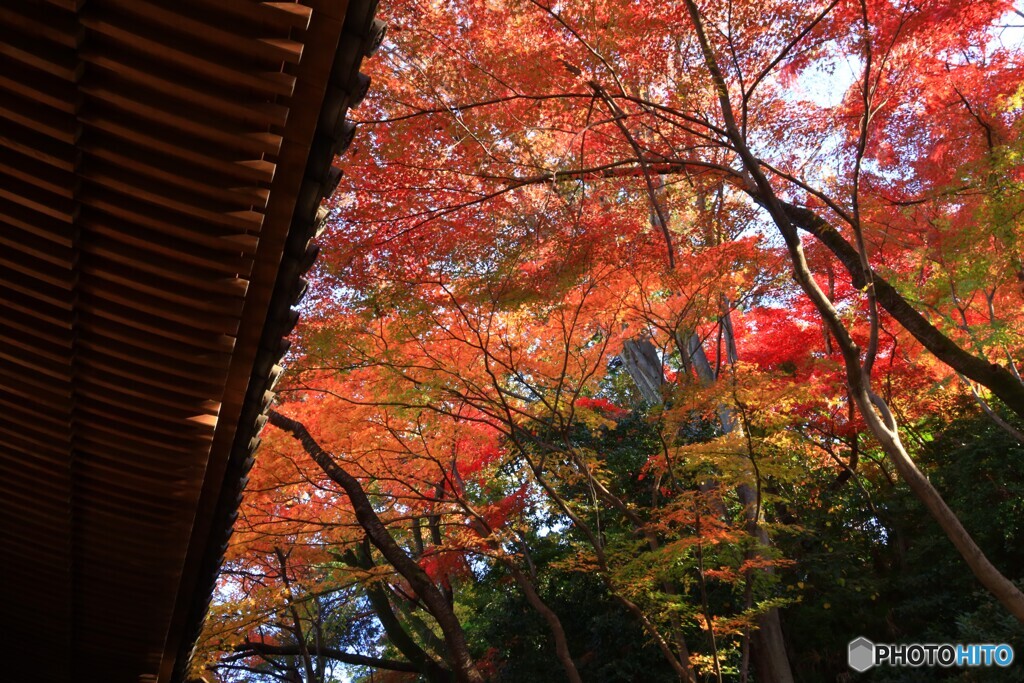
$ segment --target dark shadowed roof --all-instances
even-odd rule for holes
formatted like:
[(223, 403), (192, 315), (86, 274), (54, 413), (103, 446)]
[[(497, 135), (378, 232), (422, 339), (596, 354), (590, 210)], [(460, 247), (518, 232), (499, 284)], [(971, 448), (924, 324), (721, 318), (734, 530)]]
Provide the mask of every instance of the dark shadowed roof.
[(354, 130), (344, 117), (369, 85), (358, 66), (383, 35), (372, 0), (304, 0), (300, 3), (249, 0), (30, 0), (0, 3), (0, 592), (0, 631), (9, 652), (0, 679), (14, 681), (180, 681), (209, 599), (276, 376), (307, 271), (317, 253), (311, 239), (325, 216), (319, 202), (335, 188), (340, 172), (331, 162), (350, 142)]

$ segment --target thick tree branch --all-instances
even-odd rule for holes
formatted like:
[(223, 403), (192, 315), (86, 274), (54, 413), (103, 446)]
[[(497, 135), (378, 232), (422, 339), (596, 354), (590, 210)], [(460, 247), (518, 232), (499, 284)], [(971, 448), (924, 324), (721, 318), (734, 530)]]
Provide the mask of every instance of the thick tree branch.
[[(1019, 416), (1024, 417), (1024, 384), (1010, 371), (1000, 365), (970, 354), (934, 326), (922, 315), (885, 279), (873, 272), (872, 283), (877, 302), (925, 347), (938, 358), (962, 375), (988, 388), (1009, 408)], [(814, 236), (828, 248), (846, 268), (855, 287), (862, 288), (868, 286), (857, 250), (843, 236), (812, 210), (784, 202), (779, 202), (787, 217), (794, 225)], [(760, 197), (752, 195), (757, 202), (763, 203)]]
[[(1024, 594), (991, 563), (955, 514), (909, 455), (901, 442), (895, 418), (885, 401), (872, 390), (870, 377), (861, 363), (861, 350), (851, 336), (840, 315), (814, 278), (807, 263), (797, 226), (764, 174), (760, 163), (747, 145), (737, 126), (729, 98), (729, 91), (704, 30), (702, 17), (694, 0), (684, 0), (699, 40), (705, 63), (717, 91), (722, 115), (731, 140), (751, 180), (748, 192), (763, 205), (778, 228), (787, 246), (795, 279), (830, 329), (842, 354), (851, 395), (868, 427), (910, 488), (926, 507), (968, 564), (975, 576), (1019, 621), (1024, 622)], [(861, 256), (855, 250), (858, 265)]]
[[(429, 681), (439, 683), (450, 680), (450, 673), (442, 667), (424, 650), (419, 646), (402, 625), (392, 608), (387, 592), (381, 584), (375, 582), (363, 587), (368, 598), (391, 643), (405, 656), (418, 672), (426, 676)], [(343, 555), (341, 559), (351, 566), (358, 567), (368, 572), (374, 568), (374, 563), (370, 554), (369, 539), (365, 538), (363, 542)]]
[[(334, 648), (322, 647), (309, 650), (309, 654), (334, 660), (347, 664), (361, 666), (368, 666), (379, 669), (404, 672), (419, 673), (420, 669), (415, 665), (409, 662), (366, 656)], [(235, 650), (237, 654), (243, 656), (256, 655), (265, 656), (302, 656), (302, 649), (297, 645), (274, 645), (252, 641), (246, 641)]]
[(371, 541), (381, 552), (385, 558), (410, 584), (441, 628), (460, 683), (483, 683), (483, 677), (477, 668), (470, 654), (461, 625), (444, 596), (421, 567), (395, 541), (378, 516), (359, 481), (336, 463), (332, 456), (322, 449), (302, 423), (271, 410), (269, 414), (270, 423), (295, 437), (326, 475), (342, 488), (348, 496), (357, 520)]

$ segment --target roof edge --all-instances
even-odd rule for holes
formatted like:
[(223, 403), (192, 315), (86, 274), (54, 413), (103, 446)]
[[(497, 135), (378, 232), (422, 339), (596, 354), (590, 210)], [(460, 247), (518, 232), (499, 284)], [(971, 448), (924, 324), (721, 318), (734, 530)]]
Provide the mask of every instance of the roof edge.
[(273, 390), (283, 370), (281, 364), (291, 344), (287, 339), (298, 321), (299, 313), (294, 307), (302, 301), (308, 283), (303, 276), (314, 264), (320, 250), (315, 241), (326, 225), (328, 213), (322, 202), (333, 194), (340, 180), (341, 170), (333, 166), (334, 160), (348, 148), (354, 137), (355, 125), (346, 119), (348, 110), (361, 102), (369, 86), (369, 77), (359, 71), (364, 57), (372, 56), (383, 40), (384, 24), (375, 18), (378, 0), (351, 0), (347, 9), (295, 206), (254, 363), (213, 518), (212, 530), (202, 559), (197, 588), (192, 595), (180, 648), (176, 654), (170, 682), (184, 682), (206, 618), (248, 478), (260, 441), (259, 434), (265, 424), (275, 395)]

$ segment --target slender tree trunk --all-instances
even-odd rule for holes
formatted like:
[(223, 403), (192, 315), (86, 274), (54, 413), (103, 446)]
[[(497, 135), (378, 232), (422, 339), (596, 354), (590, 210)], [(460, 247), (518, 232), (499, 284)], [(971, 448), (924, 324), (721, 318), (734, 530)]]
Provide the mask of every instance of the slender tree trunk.
[[(869, 428), (912, 491), (922, 502), (965, 560), (979, 582), (1009, 611), (1024, 624), (1024, 594), (991, 563), (963, 525), (957, 515), (950, 509), (936, 489), (916, 465), (901, 443), (894, 423), (889, 416), (885, 421), (875, 410), (880, 401), (874, 401), (862, 385), (855, 394), (858, 406)], [(889, 413), (886, 407), (882, 414)]]
[[(871, 431), (914, 493), (920, 499), (961, 554), (981, 584), (988, 590), (1020, 621), (1024, 623), (1024, 594), (990, 562), (926, 477), (920, 472), (900, 441), (895, 420), (885, 402), (870, 390), (871, 353), (862, 367), (860, 349), (850, 336), (840, 316), (812, 276), (805, 257), (797, 227), (799, 223), (791, 218), (791, 213), (776, 195), (759, 162), (749, 148), (737, 124), (729, 97), (729, 89), (707, 37), (700, 12), (695, 0), (684, 0), (708, 70), (717, 92), (724, 124), (734, 149), (741, 159), (749, 184), (748, 192), (765, 207), (785, 240), (795, 279), (830, 329), (843, 357), (851, 395)], [(906, 328), (938, 357), (947, 362), (942, 353), (967, 367), (951, 366), (992, 389), (998, 396), (1004, 388), (1008, 393), (1004, 401), (1019, 414), (1024, 410), (1024, 391), (1015, 376), (999, 366), (985, 363), (968, 354), (942, 335), (932, 335), (933, 327), (900, 297), (891, 301), (907, 306), (899, 314), (891, 312), (906, 327), (905, 317), (912, 326)], [(880, 288), (882, 283), (866, 265), (866, 254), (857, 253), (857, 269), (866, 284), (871, 284), (876, 300), (888, 309)], [(994, 381), (1000, 390), (976, 377), (979, 373)], [(1000, 380), (1004, 374), (1018, 383), (1016, 387)], [(876, 317), (871, 325), (879, 324)]]
[[(440, 515), (434, 514), (428, 514), (427, 521), (431, 541), (434, 547), (440, 547), (443, 543), (443, 537), (440, 523), (441, 521)], [(451, 607), (454, 605), (454, 592), (448, 575), (445, 572), (440, 578), (440, 589)], [(444, 478), (435, 486), (434, 501), (442, 501), (445, 491)]]
[[(786, 650), (779, 609), (773, 607), (757, 618), (757, 628), (752, 635), (751, 654), (759, 679), (773, 683), (793, 683), (793, 677)], [(755, 486), (745, 483), (737, 486), (737, 495), (743, 507), (748, 531), (755, 540), (760, 548), (769, 548), (771, 543), (767, 533), (762, 526), (760, 516), (760, 501)], [(698, 376), (704, 384), (710, 384), (718, 380), (704, 352), (699, 335), (691, 334), (687, 343), (691, 362)], [(724, 404), (718, 407), (723, 433), (743, 432), (743, 426), (729, 406)], [(735, 361), (735, 343), (729, 314), (727, 309), (723, 315), (723, 332), (726, 336), (726, 344), (730, 358)], [(749, 481), (756, 481), (756, 472), (746, 470)]]
[(665, 658), (669, 662), (679, 679), (688, 683), (697, 683), (696, 676), (688, 660), (682, 660), (683, 653), (678, 657), (673, 653), (669, 644), (639, 606), (617, 592), (612, 591), (612, 597), (640, 622), (652, 637)]
[(988, 590), (1019, 620), (1024, 622), (1024, 594), (991, 563), (935, 488), (917, 467), (905, 449), (899, 437), (895, 420), (885, 402), (870, 390), (870, 380), (861, 364), (859, 348), (849, 335), (839, 315), (810, 273), (797, 231), (772, 193), (766, 179), (762, 176), (757, 179), (763, 195), (769, 198), (769, 209), (787, 244), (794, 271), (794, 277), (830, 328), (843, 356), (852, 396), (869, 429), (912, 491), (922, 502), (965, 560), (980, 583)]
[(550, 629), (555, 645), (555, 654), (562, 666), (570, 683), (582, 683), (582, 679), (571, 656), (566, 635), (559, 617), (541, 598), (532, 581), (513, 563), (509, 561), (506, 565), (523, 592), (528, 602), (545, 621)]
[(609, 593), (616, 601), (638, 620), (651, 637), (680, 680), (689, 683), (696, 683), (696, 676), (689, 662), (689, 651), (684, 647), (677, 656), (656, 625), (647, 616), (641, 608), (620, 593), (611, 578), (608, 568), (601, 540), (594, 532), (586, 521), (579, 517), (545, 478), (541, 469), (529, 456), (528, 452), (520, 444), (520, 448), (537, 482), (559, 509), (585, 537), (594, 549), (598, 565), (601, 570), (599, 574)]
[(790, 253), (795, 278), (830, 328), (843, 357), (850, 393), (869, 429), (912, 491), (922, 502), (965, 560), (979, 582), (1019, 620), (1024, 622), (1024, 594), (990, 562), (934, 487), (918, 468), (902, 445), (894, 418), (885, 402), (870, 390), (870, 380), (861, 364), (859, 348), (849, 335), (839, 315), (810, 273), (798, 234), (762, 176), (759, 180), (764, 196), (770, 197), (769, 205), (772, 216), (783, 235)]
[(532, 574), (524, 573), (515, 560), (505, 555), (500, 545), (493, 535), (494, 530), (482, 515), (477, 512), (472, 505), (463, 498), (457, 496), (456, 500), (470, 518), (470, 526), (476, 530), (510, 573), (531, 606), (546, 621), (555, 645), (555, 653), (570, 683), (583, 683), (569, 649), (568, 640), (559, 616), (543, 600), (531, 575), (535, 577), (532, 562), (529, 558), (529, 551), (524, 539), (520, 536), (520, 540)]
[[(402, 625), (393, 610), (386, 591), (381, 585), (374, 583), (365, 588), (367, 596), (390, 642), (432, 683), (448, 683), (451, 679), (451, 672), (442, 667), (416, 643)], [(345, 553), (342, 557), (347, 564), (368, 571), (375, 567), (370, 552), (368, 536), (360, 546)]]
[(303, 630), (299, 613), (295, 605), (290, 582), (288, 578), (286, 556), (280, 549), (275, 547), (274, 552), (279, 562), (282, 582), (285, 588), (285, 599), (294, 624), (292, 631), (296, 641), (306, 674), (307, 683), (317, 683), (317, 678), (306, 640), (306, 636)]
[(272, 410), (269, 414), (269, 421), (276, 427), (292, 434), (331, 480), (343, 488), (349, 498), (359, 524), (387, 561), (405, 578), (441, 628), (452, 662), (458, 683), (484, 683), (484, 678), (473, 661), (460, 623), (447, 599), (434, 584), (426, 573), (394, 540), (376, 513), (359, 481), (338, 465), (330, 454), (323, 450), (310, 434), (303, 424)]

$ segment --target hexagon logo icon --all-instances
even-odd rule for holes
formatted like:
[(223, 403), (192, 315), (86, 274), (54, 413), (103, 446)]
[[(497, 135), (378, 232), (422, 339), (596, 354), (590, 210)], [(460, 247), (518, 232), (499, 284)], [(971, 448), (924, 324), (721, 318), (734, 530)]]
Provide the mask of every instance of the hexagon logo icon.
[(874, 664), (874, 644), (870, 641), (863, 637), (860, 637), (850, 642), (848, 648), (848, 663), (851, 668), (858, 672), (863, 672), (871, 668)]

